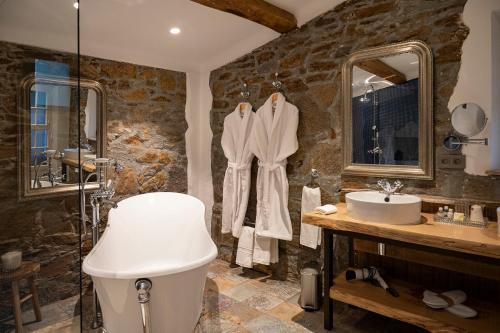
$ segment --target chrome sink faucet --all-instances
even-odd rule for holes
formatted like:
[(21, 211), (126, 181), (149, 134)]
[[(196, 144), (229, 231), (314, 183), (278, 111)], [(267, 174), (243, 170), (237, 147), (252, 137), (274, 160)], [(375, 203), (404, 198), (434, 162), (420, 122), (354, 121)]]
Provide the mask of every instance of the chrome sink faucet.
[(386, 179), (382, 179), (377, 182), (378, 187), (382, 188), (381, 189), (381, 193), (383, 193), (387, 196), (384, 199), (385, 203), (390, 201), (390, 196), (396, 194), (396, 192), (400, 190), (404, 185), (398, 180), (397, 180), (391, 185), (389, 181)]

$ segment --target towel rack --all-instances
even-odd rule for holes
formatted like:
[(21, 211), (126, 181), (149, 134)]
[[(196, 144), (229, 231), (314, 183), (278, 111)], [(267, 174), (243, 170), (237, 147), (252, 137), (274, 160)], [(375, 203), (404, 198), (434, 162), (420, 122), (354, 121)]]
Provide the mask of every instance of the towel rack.
[(319, 173), (317, 169), (311, 169), (310, 178), (310, 182), (307, 184), (306, 185), (307, 187), (316, 188), (320, 186), (318, 182), (317, 183), (317, 179), (319, 179)]

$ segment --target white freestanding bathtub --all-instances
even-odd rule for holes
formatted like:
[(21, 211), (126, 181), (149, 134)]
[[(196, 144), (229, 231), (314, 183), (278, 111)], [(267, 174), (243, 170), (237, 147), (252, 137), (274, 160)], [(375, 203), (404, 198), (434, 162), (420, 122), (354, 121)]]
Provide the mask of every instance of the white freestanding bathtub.
[(176, 193), (159, 192), (138, 195), (119, 202), (117, 208), (111, 209), (108, 218), (108, 225), (100, 240), (83, 262), (83, 271), (91, 276), (100, 301), (105, 329), (110, 333), (133, 333), (142, 332), (141, 309), (135, 284), (137, 279), (148, 278), (152, 283), (150, 307), (152, 329), (154, 333), (189, 333), (193, 331), (201, 313), (203, 293), (209, 263), (217, 257), (217, 249), (206, 229), (204, 218), (205, 208), (202, 202), (192, 196)]

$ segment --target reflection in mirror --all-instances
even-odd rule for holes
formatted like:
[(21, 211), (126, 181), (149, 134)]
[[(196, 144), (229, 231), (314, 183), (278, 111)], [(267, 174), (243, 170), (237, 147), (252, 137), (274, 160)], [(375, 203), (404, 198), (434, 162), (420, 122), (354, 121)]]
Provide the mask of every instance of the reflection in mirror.
[(460, 139), (456, 136), (452, 135), (448, 135), (443, 141), (443, 144), (444, 148), (450, 151), (455, 151), (461, 148), (461, 142)]
[(353, 163), (367, 164), (412, 165), (418, 165), (419, 98), (419, 57), (413, 53), (403, 53), (374, 59), (363, 60), (354, 64), (352, 76), (352, 97), (353, 147), (352, 152)]
[(457, 106), (453, 111), (451, 117), (451, 121), (453, 129), (459, 134), (466, 137), (470, 137), (474, 136), (478, 134), (485, 128), (487, 120), (486, 116), (484, 112), (480, 106), (474, 103), (465, 103)]
[(418, 41), (409, 41), (361, 50), (352, 53), (345, 62), (342, 69), (343, 133), (344, 148), (343, 159), (343, 174), (361, 176), (388, 177), (423, 179), (433, 179), (433, 173), (432, 78), (432, 51), (425, 43)]
[[(23, 82), (22, 115), (26, 120), (22, 126), (22, 164), (21, 177), (24, 197), (58, 193), (77, 190), (80, 176), (84, 177), (95, 171), (95, 165), (84, 161), (103, 156), (104, 132), (104, 93), (99, 83), (89, 80), (80, 79), (80, 91), (78, 95), (78, 80), (66, 77), (41, 75), (29, 75)], [(80, 174), (80, 163), (83, 168)], [(80, 123), (80, 131), (77, 130)]]
[[(30, 135), (31, 139), (30, 152), (30, 176), (32, 188), (52, 187), (78, 183), (78, 173), (76, 168), (78, 164), (78, 148), (82, 159), (87, 155), (95, 155), (96, 149), (97, 106), (96, 91), (81, 87), (80, 96), (80, 108), (77, 104), (77, 88), (65, 85), (57, 85), (36, 83), (31, 87), (30, 96), (30, 120), (31, 128)], [(80, 144), (76, 127), (77, 109), (80, 109), (80, 124), (83, 129), (80, 134)]]

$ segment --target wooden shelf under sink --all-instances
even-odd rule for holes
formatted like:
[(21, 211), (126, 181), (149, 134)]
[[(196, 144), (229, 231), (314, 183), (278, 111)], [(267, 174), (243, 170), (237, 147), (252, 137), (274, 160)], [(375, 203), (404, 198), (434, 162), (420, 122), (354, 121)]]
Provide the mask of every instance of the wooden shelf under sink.
[(362, 308), (381, 315), (409, 323), (423, 328), (431, 332), (457, 332), (488, 333), (499, 332), (500, 322), (500, 305), (469, 299), (464, 303), (478, 311), (478, 317), (467, 319), (458, 317), (444, 310), (434, 310), (426, 306), (422, 301), (422, 295), (424, 288), (420, 286), (393, 279), (386, 279), (389, 285), (398, 291), (400, 297), (393, 297), (381, 288), (365, 281), (346, 281), (344, 271), (334, 280), (334, 284), (330, 291), (330, 297), (335, 300)]

